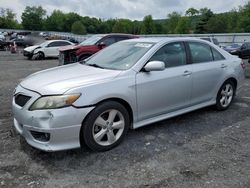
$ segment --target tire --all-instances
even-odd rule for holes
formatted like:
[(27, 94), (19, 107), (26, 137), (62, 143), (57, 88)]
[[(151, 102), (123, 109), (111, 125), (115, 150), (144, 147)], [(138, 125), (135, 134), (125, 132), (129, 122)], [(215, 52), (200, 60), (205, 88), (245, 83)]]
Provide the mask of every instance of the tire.
[(46, 58), (45, 57), (44, 53), (40, 51), (41, 52), (38, 52), (37, 58), (38, 60), (42, 60)]
[(33, 55), (29, 55), (31, 56), (28, 56), (28, 60), (32, 60)]
[(81, 133), (81, 143), (84, 142), (91, 150), (96, 151), (106, 151), (111, 149), (119, 145), (124, 138), (128, 130), (130, 121), (129, 114), (127, 110), (124, 106), (117, 102), (113, 101), (108, 101), (100, 104), (88, 115), (82, 126)]
[(233, 100), (235, 96), (235, 92), (236, 88), (235, 84), (230, 80), (229, 80), (225, 82), (224, 83), (221, 87), (217, 94), (216, 102), (216, 106), (217, 110), (225, 110), (231, 105)]

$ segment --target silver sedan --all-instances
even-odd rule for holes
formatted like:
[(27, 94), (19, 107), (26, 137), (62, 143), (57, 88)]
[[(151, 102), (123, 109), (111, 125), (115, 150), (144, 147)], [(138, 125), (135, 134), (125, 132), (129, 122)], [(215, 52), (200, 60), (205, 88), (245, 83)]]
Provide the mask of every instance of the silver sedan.
[(14, 125), (16, 129), (32, 147), (47, 151), (53, 151), (77, 148), (84, 144), (96, 151), (105, 151), (117, 146), (124, 138), (129, 128), (133, 129), (211, 105), (215, 105), (218, 110), (225, 110), (230, 106), (238, 89), (242, 86), (244, 79), (244, 66), (241, 60), (231, 55), (213, 44), (199, 39), (183, 38), (142, 38), (123, 41), (110, 46), (99, 52), (85, 61), (75, 64), (50, 69), (30, 75), (17, 86), (14, 93), (13, 102)]

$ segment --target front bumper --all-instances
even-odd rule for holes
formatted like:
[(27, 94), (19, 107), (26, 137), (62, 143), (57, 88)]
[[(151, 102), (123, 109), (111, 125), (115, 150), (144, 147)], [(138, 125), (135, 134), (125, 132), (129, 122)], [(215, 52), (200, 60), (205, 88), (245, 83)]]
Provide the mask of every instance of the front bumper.
[[(32, 91), (25, 89), (18, 85), (15, 94), (21, 93), (32, 97), (23, 107), (16, 104), (14, 98), (13, 99), (12, 105), (14, 120), (14, 126), (17, 132), (23, 136), (28, 143), (32, 146), (41, 150), (48, 151), (54, 151), (71, 149), (80, 147), (80, 133), (81, 125), (83, 120), (87, 115), (94, 107), (84, 108), (80, 108), (68, 107), (59, 109), (43, 110), (28, 111), (30, 106), (40, 95)], [(32, 134), (33, 132), (40, 133), (49, 134), (49, 139), (45, 141), (38, 139)]]
[(28, 57), (32, 57), (33, 56), (33, 52), (29, 52), (24, 50), (23, 53), (24, 56)]

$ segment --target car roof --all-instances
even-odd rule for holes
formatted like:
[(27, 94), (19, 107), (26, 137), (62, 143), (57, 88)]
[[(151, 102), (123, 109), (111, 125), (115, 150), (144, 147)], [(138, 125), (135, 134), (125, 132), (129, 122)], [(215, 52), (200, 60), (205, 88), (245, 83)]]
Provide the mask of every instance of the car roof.
[(48, 40), (47, 39), (48, 43), (55, 42), (59, 42), (64, 41), (69, 42), (71, 41), (65, 40)]
[(135, 36), (137, 35), (123, 33), (111, 33), (107, 34), (96, 34), (91, 36), (98, 36), (102, 37), (111, 36)]
[(204, 40), (191, 37), (146, 37), (144, 38), (140, 38), (132, 39), (124, 41), (125, 42), (129, 41), (132, 42), (140, 42), (157, 43), (164, 43), (174, 41), (197, 41), (209, 43), (210, 42), (204, 41)]

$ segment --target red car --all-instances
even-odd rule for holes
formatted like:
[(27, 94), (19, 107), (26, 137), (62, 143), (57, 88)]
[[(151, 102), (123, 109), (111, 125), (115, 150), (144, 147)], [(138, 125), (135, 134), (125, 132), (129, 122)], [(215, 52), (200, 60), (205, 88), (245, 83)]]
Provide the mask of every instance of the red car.
[(64, 65), (73, 63), (84, 60), (107, 46), (108, 46), (119, 41), (136, 38), (138, 38), (138, 37), (134, 35), (124, 34), (99, 34), (97, 35), (93, 35), (92, 37), (88, 38), (78, 45), (66, 47), (59, 50), (59, 65)]

